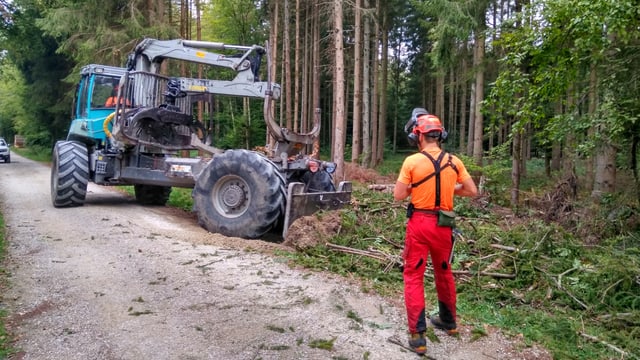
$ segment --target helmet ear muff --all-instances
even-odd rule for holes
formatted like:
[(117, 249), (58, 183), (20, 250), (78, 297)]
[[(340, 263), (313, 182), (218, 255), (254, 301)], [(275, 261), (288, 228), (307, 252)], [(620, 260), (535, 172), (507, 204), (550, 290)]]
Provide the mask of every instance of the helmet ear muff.
[(418, 131), (416, 130), (417, 122), (417, 118), (423, 115), (427, 115), (429, 114), (427, 110), (423, 108), (414, 108), (411, 117), (404, 127), (404, 130), (407, 135), (408, 141), (411, 146), (416, 146), (419, 140)]
[(412, 132), (407, 135), (408, 141), (411, 146), (416, 146), (418, 143), (418, 134), (414, 133), (416, 132)]
[(448, 133), (447, 131), (443, 129), (440, 135), (439, 139), (442, 143), (446, 142), (448, 137)]

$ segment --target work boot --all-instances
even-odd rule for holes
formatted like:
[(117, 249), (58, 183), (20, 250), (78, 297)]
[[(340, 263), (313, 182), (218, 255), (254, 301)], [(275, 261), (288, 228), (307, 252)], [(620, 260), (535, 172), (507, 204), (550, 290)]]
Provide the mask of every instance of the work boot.
[(411, 334), (409, 341), (409, 345), (412, 350), (418, 354), (421, 355), (425, 354), (427, 350), (426, 345), (426, 340), (424, 334), (425, 333), (413, 333), (415, 334)]
[(430, 320), (433, 326), (438, 329), (446, 331), (448, 335), (455, 335), (459, 332), (457, 330), (457, 326), (455, 322), (446, 322), (442, 320), (441, 320), (440, 316), (436, 315), (430, 318)]
[(439, 310), (439, 315), (430, 317), (430, 319), (435, 328), (446, 331), (450, 335), (456, 335), (458, 332), (455, 318), (452, 312), (444, 302), (438, 300)]

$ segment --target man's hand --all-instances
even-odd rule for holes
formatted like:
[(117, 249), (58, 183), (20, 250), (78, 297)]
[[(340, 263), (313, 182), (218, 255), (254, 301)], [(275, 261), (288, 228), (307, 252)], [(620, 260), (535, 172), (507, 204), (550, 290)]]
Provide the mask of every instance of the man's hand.
[(454, 194), (458, 196), (475, 197), (477, 194), (477, 188), (474, 181), (473, 182), (473, 178), (470, 177), (461, 183), (456, 184), (454, 188)]
[(405, 199), (406, 198), (410, 195), (411, 195), (411, 184), (405, 184), (401, 182), (397, 181), (395, 186), (394, 189), (394, 198), (396, 201), (400, 201)]

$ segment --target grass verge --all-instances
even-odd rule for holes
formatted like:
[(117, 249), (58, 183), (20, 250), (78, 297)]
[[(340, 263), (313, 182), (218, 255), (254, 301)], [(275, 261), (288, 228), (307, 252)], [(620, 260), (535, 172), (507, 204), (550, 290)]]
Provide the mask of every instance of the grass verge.
[(51, 150), (43, 147), (25, 147), (21, 148), (11, 147), (11, 151), (29, 159), (40, 162), (49, 163), (51, 160)]
[[(5, 228), (3, 216), (0, 213), (0, 290), (0, 294), (6, 293), (3, 289), (7, 286), (7, 273), (4, 267), (4, 259), (6, 255), (6, 251)], [(6, 324), (7, 314), (6, 310), (2, 307), (0, 307), (0, 359), (3, 359), (7, 357), (12, 353), (12, 349), (10, 345), (10, 336), (7, 332), (5, 324)], [(5, 302), (0, 295), (0, 305), (1, 305)]]

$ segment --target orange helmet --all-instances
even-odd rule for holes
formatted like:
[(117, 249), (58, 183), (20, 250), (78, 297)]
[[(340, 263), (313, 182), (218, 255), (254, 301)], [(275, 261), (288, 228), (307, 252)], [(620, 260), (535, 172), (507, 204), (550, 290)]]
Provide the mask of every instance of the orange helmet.
[(416, 122), (416, 126), (414, 127), (413, 132), (417, 134), (420, 133), (426, 134), (434, 131), (443, 132), (444, 129), (440, 120), (437, 116), (429, 114), (423, 114), (418, 117)]
[(441, 121), (437, 116), (429, 114), (427, 110), (423, 108), (414, 108), (410, 120), (405, 125), (404, 129), (407, 134), (408, 140), (411, 145), (416, 145), (418, 141), (419, 135), (421, 133), (433, 138), (437, 138), (440, 142), (445, 142), (448, 136), (448, 134), (442, 125)]

